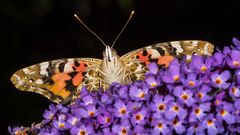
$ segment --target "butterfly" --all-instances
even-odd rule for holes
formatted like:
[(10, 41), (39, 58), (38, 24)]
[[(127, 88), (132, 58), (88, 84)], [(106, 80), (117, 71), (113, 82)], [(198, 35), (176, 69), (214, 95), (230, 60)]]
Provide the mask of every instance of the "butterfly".
[(41, 94), (54, 102), (64, 104), (79, 98), (79, 93), (82, 88), (85, 87), (90, 91), (94, 91), (100, 88), (105, 90), (108, 89), (112, 82), (116, 82), (124, 84), (138, 80), (143, 80), (145, 74), (148, 70), (147, 67), (150, 62), (155, 62), (159, 65), (167, 67), (174, 58), (180, 58), (186, 55), (188, 59), (193, 55), (211, 55), (213, 51), (214, 47), (212, 44), (206, 41), (194, 40), (185, 40), (181, 41), (175, 41), (153, 44), (130, 52), (122, 56), (118, 56), (116, 50), (114, 50), (112, 46), (105, 45), (105, 48), (102, 59), (92, 58), (70, 58), (54, 60), (40, 63), (21, 69), (14, 73), (11, 78), (12, 83), (19, 89), (25, 91), (29, 91)]

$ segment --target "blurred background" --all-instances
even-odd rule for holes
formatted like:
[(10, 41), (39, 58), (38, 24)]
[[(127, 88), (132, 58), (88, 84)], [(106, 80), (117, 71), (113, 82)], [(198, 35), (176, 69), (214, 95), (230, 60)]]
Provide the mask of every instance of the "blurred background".
[(240, 25), (239, 17), (240, 9), (236, 1), (231, 0), (225, 1), (212, 2), (200, 0), (184, 0), (186, 1), (170, 0), (166, 1), (160, 0), (75, 0), (68, 1), (64, 0), (23, 0), (19, 1), (9, 0), (0, 0), (0, 47), (0, 100), (1, 104), (0, 111), (0, 134), (7, 134), (7, 126), (21, 126), (19, 125), (29, 126), (34, 122), (39, 122), (43, 119), (42, 115), (44, 111), (51, 103), (49, 100), (38, 94), (27, 92), (18, 91), (12, 84), (10, 80), (11, 75), (16, 71), (22, 68), (41, 62), (55, 59), (79, 57), (91, 57), (102, 58), (102, 53), (104, 46), (73, 17), (74, 13), (78, 14), (82, 20), (108, 44), (112, 44), (115, 38), (125, 23), (132, 10), (135, 10), (135, 14), (127, 27), (115, 45), (115, 48), (120, 56), (132, 50), (152, 44), (162, 42), (174, 40), (193, 39), (206, 40), (212, 43), (217, 47), (221, 48), (231, 44), (232, 37), (240, 38)]

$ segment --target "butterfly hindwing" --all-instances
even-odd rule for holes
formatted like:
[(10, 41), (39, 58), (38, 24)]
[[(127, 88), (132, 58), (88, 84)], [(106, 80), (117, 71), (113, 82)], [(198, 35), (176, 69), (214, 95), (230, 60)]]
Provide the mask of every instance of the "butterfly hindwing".
[(144, 79), (144, 75), (147, 71), (147, 65), (151, 62), (155, 62), (159, 64), (160, 65), (167, 67), (171, 61), (175, 58), (180, 58), (185, 55), (187, 56), (187, 59), (191, 59), (192, 54), (193, 55), (211, 55), (213, 51), (214, 47), (211, 43), (205, 41), (193, 40), (185, 40), (181, 41), (175, 41), (160, 43), (155, 44), (135, 50), (128, 53), (119, 58), (121, 59), (119, 60), (123, 61), (125, 66), (128, 71), (127, 75), (129, 75), (129, 78), (132, 78), (132, 80), (142, 80)]
[(52, 101), (58, 103), (66, 103), (72, 100), (77, 97), (79, 92), (83, 86), (86, 86), (88, 90), (96, 90), (100, 87), (99, 68), (101, 63), (101, 59), (85, 58), (76, 58), (74, 59), (62, 59), (45, 62), (38, 64), (30, 66), (31, 67), (24, 68), (16, 72), (11, 78), (11, 80), (18, 89), (25, 91), (29, 91), (33, 92), (38, 93), (46, 97)]

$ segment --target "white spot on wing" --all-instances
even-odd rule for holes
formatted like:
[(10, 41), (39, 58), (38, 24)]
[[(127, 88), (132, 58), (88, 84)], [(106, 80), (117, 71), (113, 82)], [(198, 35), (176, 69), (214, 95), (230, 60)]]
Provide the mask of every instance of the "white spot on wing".
[(177, 49), (176, 52), (179, 53), (181, 53), (185, 50), (182, 49), (180, 41), (173, 41), (175, 42), (170, 42), (173, 47)]
[(24, 68), (23, 71), (26, 75), (27, 74), (30, 72), (28, 68)]
[(74, 63), (71, 62), (69, 62), (65, 64), (64, 67), (64, 72), (72, 72), (73, 71), (72, 64)]
[(16, 78), (17, 82), (19, 85), (23, 85), (24, 84), (21, 80), (21, 79), (18, 75), (14, 74), (13, 76)]
[(40, 74), (43, 75), (48, 76), (48, 71), (46, 69), (48, 68), (49, 64), (48, 62), (42, 62), (44, 63), (40, 63)]
[(70, 59), (72, 58), (66, 60), (69, 62), (75, 61), (73, 60), (75, 59)]
[(28, 69), (29, 68), (25, 68), (22, 70), (24, 73), (25, 74), (31, 75), (35, 73), (35, 72)]
[(150, 50), (151, 54), (151, 58), (153, 59), (158, 58), (161, 56), (157, 50), (153, 49)]
[(209, 53), (208, 46), (209, 48), (209, 43), (206, 43), (204, 47), (204, 54), (207, 55), (212, 55)]
[(192, 45), (194, 46), (198, 46), (198, 41), (192, 41)]
[(43, 84), (43, 80), (42, 79), (38, 79), (38, 81), (37, 79), (35, 83), (38, 84)]

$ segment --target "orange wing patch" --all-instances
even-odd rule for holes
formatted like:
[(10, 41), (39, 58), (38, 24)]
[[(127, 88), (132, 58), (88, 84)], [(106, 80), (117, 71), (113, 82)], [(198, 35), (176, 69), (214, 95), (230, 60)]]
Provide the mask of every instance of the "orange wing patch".
[(63, 98), (64, 99), (68, 98), (71, 94), (71, 92), (75, 90), (80, 84), (83, 80), (83, 72), (86, 70), (87, 64), (81, 61), (74, 61), (74, 63), (70, 65), (74, 71), (72, 72), (64, 73), (66, 72), (61, 73), (57, 73), (52, 76), (53, 84), (51, 88), (50, 87), (50, 91), (54, 94)]
[(82, 72), (80, 72), (73, 78), (72, 82), (74, 86), (78, 86), (82, 81), (83, 79)]
[(155, 61), (160, 65), (165, 65), (163, 66), (168, 67), (170, 63), (174, 58), (175, 57), (171, 56), (168, 52), (164, 52), (166, 53), (162, 56), (157, 50), (153, 49), (149, 50), (144, 50), (140, 52), (136, 55), (136, 57), (140, 62), (145, 63), (146, 67), (149, 63), (150, 64), (151, 61)]
[(156, 62), (160, 65), (165, 65), (163, 66), (168, 67), (170, 63), (174, 58), (173, 56), (169, 55), (165, 56), (163, 56), (158, 58), (158, 62)]
[(136, 59), (137, 59), (141, 62), (146, 64), (146, 65), (150, 64), (149, 57), (150, 59), (151, 53), (150, 51), (145, 50), (140, 52), (136, 55)]
[(71, 92), (65, 89), (66, 85), (67, 85), (66, 81), (71, 79), (71, 77), (66, 73), (59, 73), (54, 75), (53, 75), (52, 79), (54, 82), (53, 86), (50, 89), (50, 91), (54, 93), (54, 94), (63, 98), (64, 99), (68, 97), (71, 93)]

